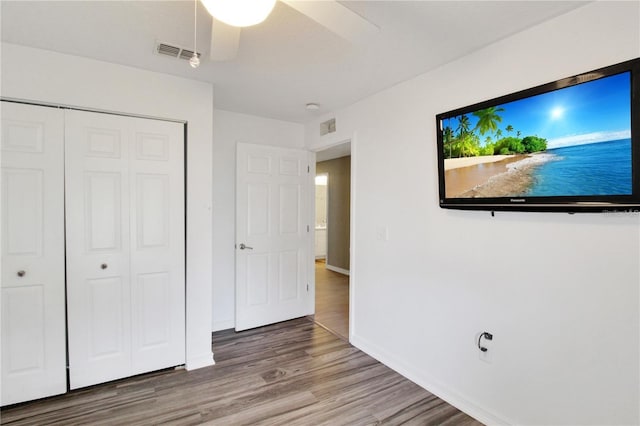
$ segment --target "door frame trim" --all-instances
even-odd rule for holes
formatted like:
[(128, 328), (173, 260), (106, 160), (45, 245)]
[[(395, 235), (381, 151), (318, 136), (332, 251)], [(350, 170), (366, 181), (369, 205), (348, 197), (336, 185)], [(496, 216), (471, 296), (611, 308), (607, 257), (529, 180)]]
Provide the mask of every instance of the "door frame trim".
[[(350, 229), (349, 262), (349, 322), (348, 326), (349, 332), (348, 340), (351, 342), (354, 335), (355, 326), (354, 315), (355, 310), (354, 297), (356, 284), (355, 277), (355, 232), (356, 228), (355, 215), (356, 174), (357, 166), (356, 157), (357, 145), (357, 132), (354, 131), (350, 138), (342, 139), (340, 141), (321, 146), (317, 146), (311, 149), (314, 156), (319, 152), (344, 144), (350, 143), (350, 154), (351, 158), (350, 173), (350, 195), (349, 218)], [(314, 314), (315, 312), (315, 274), (311, 274), (313, 285)], [(312, 201), (314, 218), (315, 216), (315, 191), (312, 192), (314, 196)], [(313, 174), (315, 177), (315, 172), (316, 159), (314, 159), (312, 167)], [(313, 248), (315, 246), (315, 233), (312, 237)]]

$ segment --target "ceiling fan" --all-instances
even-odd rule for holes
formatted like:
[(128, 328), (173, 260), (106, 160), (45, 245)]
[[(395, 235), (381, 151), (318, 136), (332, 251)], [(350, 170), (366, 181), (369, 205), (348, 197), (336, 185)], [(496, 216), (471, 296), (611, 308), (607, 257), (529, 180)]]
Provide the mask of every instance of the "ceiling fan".
[[(212, 25), (210, 51), (210, 60), (215, 61), (226, 61), (233, 60), (237, 55), (242, 27), (254, 25), (266, 19), (275, 5), (276, 0), (200, 0), (212, 16)], [(333, 0), (278, 0), (299, 12), (305, 15), (337, 35), (354, 44), (362, 43), (374, 34), (378, 32), (379, 28), (337, 1)], [(240, 12), (257, 12), (255, 17), (236, 16), (233, 11), (229, 11), (226, 6), (237, 6)]]

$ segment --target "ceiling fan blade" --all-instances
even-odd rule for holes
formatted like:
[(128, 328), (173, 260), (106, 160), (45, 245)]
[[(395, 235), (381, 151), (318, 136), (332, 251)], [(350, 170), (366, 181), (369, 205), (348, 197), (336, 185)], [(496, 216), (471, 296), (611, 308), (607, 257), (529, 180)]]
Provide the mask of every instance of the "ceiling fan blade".
[(303, 14), (307, 16), (344, 39), (357, 44), (365, 42), (379, 31), (379, 28), (351, 10), (334, 0), (315, 1), (295, 0), (281, 0), (281, 1)]
[(235, 59), (237, 55), (239, 44), (241, 28), (231, 26), (212, 18), (210, 53), (210, 61), (227, 61)]

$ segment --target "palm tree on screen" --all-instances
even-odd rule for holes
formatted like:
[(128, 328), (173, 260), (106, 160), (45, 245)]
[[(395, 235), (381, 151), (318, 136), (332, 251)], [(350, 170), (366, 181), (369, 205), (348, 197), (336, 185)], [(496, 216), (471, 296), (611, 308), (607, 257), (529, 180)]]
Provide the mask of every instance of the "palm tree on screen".
[(452, 142), (454, 138), (453, 130), (450, 128), (452, 127), (446, 126), (443, 132), (443, 137), (444, 147), (449, 147), (449, 157), (447, 158), (451, 158), (452, 154), (452, 147), (453, 143)]
[(470, 128), (471, 124), (470, 125), (469, 117), (463, 114), (458, 119), (459, 123), (457, 129), (458, 133), (458, 137), (462, 137), (470, 132)]
[(509, 134), (514, 130), (513, 126), (509, 124), (505, 127), (505, 131)]
[(504, 108), (492, 106), (492, 107), (487, 108), (473, 112), (472, 114), (478, 118), (478, 121), (476, 125), (476, 129), (478, 129), (481, 135), (483, 135), (488, 132), (495, 133), (498, 129), (498, 123), (502, 122), (502, 117), (497, 113), (503, 112)]

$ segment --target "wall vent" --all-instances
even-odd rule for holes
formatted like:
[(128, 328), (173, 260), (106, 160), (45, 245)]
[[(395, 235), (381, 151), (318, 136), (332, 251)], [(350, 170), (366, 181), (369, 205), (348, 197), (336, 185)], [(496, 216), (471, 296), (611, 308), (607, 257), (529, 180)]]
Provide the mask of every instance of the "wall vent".
[[(192, 57), (194, 52), (191, 50), (185, 49), (179, 46), (173, 45), (167, 43), (157, 42), (156, 45), (155, 51), (157, 54), (169, 56), (180, 59), (186, 60), (188, 61)], [(197, 53), (198, 57), (201, 57), (201, 53)]]
[(336, 124), (335, 117), (331, 119), (321, 123), (320, 126), (320, 136), (323, 136), (329, 133), (332, 133), (336, 131)]

